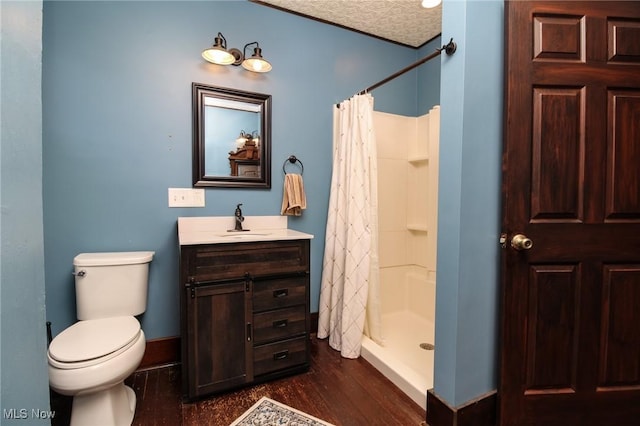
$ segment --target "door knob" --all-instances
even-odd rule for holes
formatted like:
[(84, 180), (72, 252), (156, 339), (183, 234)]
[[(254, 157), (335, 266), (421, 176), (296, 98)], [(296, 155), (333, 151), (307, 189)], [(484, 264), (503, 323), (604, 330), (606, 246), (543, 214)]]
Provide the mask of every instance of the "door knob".
[(511, 241), (511, 246), (515, 249), (520, 251), (523, 250), (528, 250), (532, 248), (533, 244), (532, 240), (522, 234), (518, 234), (514, 235)]

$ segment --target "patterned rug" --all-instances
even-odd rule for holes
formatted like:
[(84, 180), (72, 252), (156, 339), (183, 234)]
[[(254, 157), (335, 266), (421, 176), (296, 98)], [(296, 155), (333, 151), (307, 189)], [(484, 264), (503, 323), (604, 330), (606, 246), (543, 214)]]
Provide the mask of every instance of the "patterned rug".
[(262, 398), (229, 426), (280, 426), (284, 425), (289, 426), (334, 426), (328, 423), (300, 411), (266, 397)]

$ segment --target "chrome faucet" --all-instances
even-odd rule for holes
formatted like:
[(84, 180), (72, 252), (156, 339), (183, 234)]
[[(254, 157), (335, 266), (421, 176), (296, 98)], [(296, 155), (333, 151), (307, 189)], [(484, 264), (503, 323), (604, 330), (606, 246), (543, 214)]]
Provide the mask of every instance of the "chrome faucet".
[(235, 228), (233, 231), (238, 232), (245, 231), (249, 231), (247, 230), (242, 228), (242, 223), (244, 220), (244, 216), (243, 216), (241, 208), (242, 204), (237, 204), (237, 205), (234, 216), (235, 216)]

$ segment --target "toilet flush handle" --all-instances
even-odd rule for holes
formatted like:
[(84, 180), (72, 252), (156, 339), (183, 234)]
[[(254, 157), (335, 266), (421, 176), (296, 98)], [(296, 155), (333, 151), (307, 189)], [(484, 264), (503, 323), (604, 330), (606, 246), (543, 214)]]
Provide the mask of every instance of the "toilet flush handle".
[(77, 272), (72, 272), (72, 275), (80, 277), (84, 277), (86, 275), (86, 271), (85, 270), (81, 270)]

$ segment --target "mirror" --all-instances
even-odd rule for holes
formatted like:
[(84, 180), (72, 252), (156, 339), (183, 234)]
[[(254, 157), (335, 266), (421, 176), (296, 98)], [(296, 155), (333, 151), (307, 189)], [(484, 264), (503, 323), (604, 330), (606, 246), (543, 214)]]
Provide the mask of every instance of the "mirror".
[(270, 188), (271, 176), (270, 158), (271, 148), (271, 96), (257, 93), (192, 83), (193, 136), (193, 187), (235, 187)]

